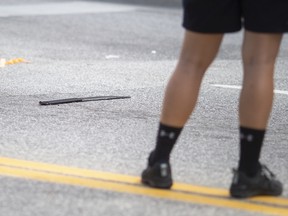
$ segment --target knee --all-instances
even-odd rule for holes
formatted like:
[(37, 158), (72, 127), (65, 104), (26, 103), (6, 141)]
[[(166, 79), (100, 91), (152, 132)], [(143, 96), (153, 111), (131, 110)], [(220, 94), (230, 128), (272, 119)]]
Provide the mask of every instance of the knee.
[(251, 87), (260, 84), (260, 85), (265, 84), (265, 86), (268, 80), (269, 82), (273, 80), (274, 68), (275, 62), (275, 58), (272, 58), (268, 56), (254, 56), (249, 58), (243, 59), (244, 79), (244, 83), (251, 85), (249, 86)]
[(178, 66), (180, 68), (184, 71), (191, 73), (193, 73), (204, 74), (207, 69), (209, 66), (211, 62), (206, 59), (200, 58), (196, 56), (197, 57), (182, 57), (179, 59)]

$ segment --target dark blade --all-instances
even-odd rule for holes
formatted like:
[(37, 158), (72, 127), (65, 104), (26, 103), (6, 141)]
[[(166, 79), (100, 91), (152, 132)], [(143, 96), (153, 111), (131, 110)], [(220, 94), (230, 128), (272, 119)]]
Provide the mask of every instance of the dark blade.
[(121, 99), (132, 98), (129, 96), (95, 96), (97, 97), (92, 97), (74, 98), (60, 99), (56, 100), (44, 101), (40, 101), (39, 104), (42, 105), (55, 105), (68, 103), (79, 102), (97, 101), (102, 100), (108, 100)]
[(132, 98), (129, 96), (97, 96), (95, 97), (89, 97), (81, 98), (82, 100), (82, 102), (91, 101), (106, 100), (122, 99)]

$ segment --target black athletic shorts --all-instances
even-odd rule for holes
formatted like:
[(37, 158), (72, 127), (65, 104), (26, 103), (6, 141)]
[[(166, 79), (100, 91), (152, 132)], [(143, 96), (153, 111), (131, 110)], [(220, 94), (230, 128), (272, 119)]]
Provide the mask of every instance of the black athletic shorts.
[(183, 0), (184, 16), (183, 21), (183, 25), (185, 29), (196, 32), (209, 33), (222, 33), (239, 31), (243, 25), (246, 30), (255, 32), (272, 33), (280, 33), (288, 32), (288, 0)]

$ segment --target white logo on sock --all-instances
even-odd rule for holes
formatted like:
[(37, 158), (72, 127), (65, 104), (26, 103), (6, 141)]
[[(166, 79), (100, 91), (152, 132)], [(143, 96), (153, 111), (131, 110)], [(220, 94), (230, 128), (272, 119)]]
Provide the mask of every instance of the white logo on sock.
[(241, 134), (240, 137), (241, 139), (245, 139), (249, 142), (252, 142), (254, 140), (254, 136), (252, 134), (248, 134), (246, 137), (244, 134)]
[(160, 132), (160, 136), (163, 137), (168, 137), (170, 139), (174, 139), (175, 137), (175, 133), (173, 132), (167, 133), (166, 131), (162, 130)]
[(247, 140), (248, 142), (252, 142), (254, 137), (252, 137), (254, 136), (250, 134), (248, 135), (247, 136)]

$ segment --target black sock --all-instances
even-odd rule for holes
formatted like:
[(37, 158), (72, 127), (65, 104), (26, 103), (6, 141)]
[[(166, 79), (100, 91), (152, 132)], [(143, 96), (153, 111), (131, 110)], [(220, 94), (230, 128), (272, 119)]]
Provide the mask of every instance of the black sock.
[(253, 176), (259, 171), (260, 165), (259, 161), (260, 155), (261, 150), (265, 134), (265, 130), (259, 130), (250, 128), (240, 127), (240, 154), (239, 167), (239, 171), (241, 171), (252, 177)]
[(151, 156), (149, 162), (150, 166), (156, 162), (163, 161), (168, 162), (170, 157), (170, 154), (176, 142), (178, 137), (180, 134), (182, 130), (182, 128), (178, 128), (165, 125), (164, 125), (160, 123), (159, 126), (156, 144), (156, 147)]

